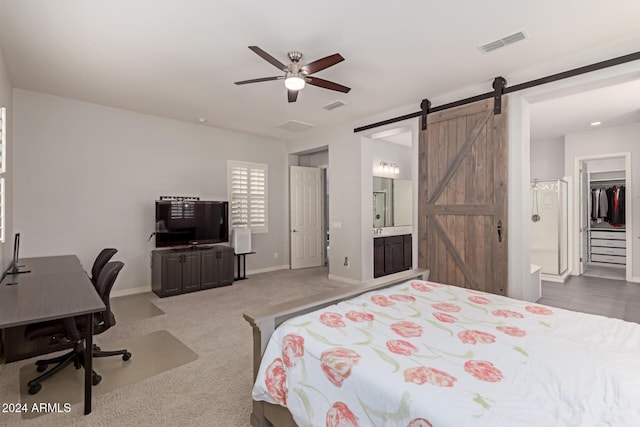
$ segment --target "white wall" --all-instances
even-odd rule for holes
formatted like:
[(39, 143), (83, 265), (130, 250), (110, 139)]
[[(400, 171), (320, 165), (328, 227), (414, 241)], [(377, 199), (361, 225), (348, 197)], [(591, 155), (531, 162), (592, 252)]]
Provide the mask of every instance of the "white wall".
[(564, 137), (552, 139), (531, 141), (530, 146), (531, 168), (531, 179), (558, 179), (564, 176)]
[(12, 96), (12, 87), (8, 75), (2, 51), (0, 49), (0, 106), (6, 107), (6, 129), (7, 133), (6, 137), (7, 145), (6, 155), (7, 157), (6, 162), (7, 168), (5, 174), (5, 241), (0, 243), (0, 268), (4, 271), (10, 261), (10, 253), (12, 250), (13, 235), (12, 214), (12, 179), (13, 163), (11, 159), (13, 154), (12, 134), (13, 129), (12, 122), (13, 113)]
[[(329, 200), (329, 216), (330, 242), (329, 265), (331, 277), (356, 282), (362, 279), (362, 238), (361, 195), (364, 190), (361, 186), (361, 164), (362, 158), (361, 137), (353, 133), (353, 127), (349, 123), (329, 129), (316, 128), (306, 131), (288, 144), (287, 150), (289, 154), (303, 152), (321, 147), (328, 147), (329, 159), (328, 173), (331, 181)], [(345, 257), (349, 257), (349, 266), (344, 266)], [(368, 167), (371, 165), (369, 153)], [(373, 183), (369, 182), (369, 192)], [(367, 208), (372, 208), (370, 203)], [(367, 219), (371, 217), (370, 212)]]
[(273, 269), (285, 263), (285, 216), (282, 212), (285, 205), (285, 144), (279, 141), (62, 98), (16, 89), (14, 93), (14, 205), (15, 230), (22, 233), (21, 257), (76, 253), (87, 270), (102, 247), (111, 246), (120, 249), (115, 258), (126, 262), (115, 289), (121, 290), (150, 286), (150, 252), (154, 247), (154, 240), (147, 241), (154, 228), (154, 201), (161, 195), (194, 195), (206, 200), (227, 200), (227, 159), (269, 164), (269, 233), (253, 234), (252, 248), (257, 252), (247, 258), (247, 270)]
[(329, 155), (328, 150), (323, 150), (318, 152), (307, 154), (303, 154), (299, 156), (298, 161), (298, 166), (314, 167), (318, 167), (325, 166), (329, 164)]
[[(607, 175), (612, 175), (615, 177), (621, 176), (625, 177), (623, 173), (622, 174), (619, 172), (625, 170), (625, 159), (622, 157), (614, 157), (610, 158), (596, 159), (586, 161), (588, 168), (588, 173), (601, 172), (615, 172)], [(610, 178), (610, 176), (606, 176), (606, 180)], [(597, 178), (603, 178), (602, 176)]]
[[(574, 176), (575, 157), (584, 157), (604, 155), (614, 153), (631, 152), (632, 194), (626, 193), (626, 204), (631, 203), (633, 216), (631, 220), (633, 234), (632, 239), (634, 258), (632, 262), (632, 277), (640, 278), (640, 228), (640, 174), (636, 172), (640, 170), (640, 123), (630, 125), (610, 128), (596, 129), (585, 132), (569, 134), (565, 135), (565, 167), (566, 175)], [(619, 168), (619, 163), (614, 163), (615, 168)]]
[[(390, 178), (412, 180), (412, 149), (409, 147), (386, 141), (374, 139), (372, 143), (372, 172), (374, 176), (390, 177)], [(378, 170), (379, 162), (394, 163), (399, 166), (400, 174), (383, 173)]]

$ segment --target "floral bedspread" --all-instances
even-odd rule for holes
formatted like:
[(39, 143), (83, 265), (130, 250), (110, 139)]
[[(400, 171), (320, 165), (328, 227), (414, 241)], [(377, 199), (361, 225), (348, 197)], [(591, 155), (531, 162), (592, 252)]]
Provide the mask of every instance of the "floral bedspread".
[(476, 291), (429, 282), (413, 280), (387, 289), (376, 291), (287, 321), (275, 331), (266, 349), (253, 392), (253, 398), (287, 406), (298, 425), (338, 427), (369, 426), (433, 427), (500, 426), (640, 426), (640, 325), (619, 320), (543, 306)]

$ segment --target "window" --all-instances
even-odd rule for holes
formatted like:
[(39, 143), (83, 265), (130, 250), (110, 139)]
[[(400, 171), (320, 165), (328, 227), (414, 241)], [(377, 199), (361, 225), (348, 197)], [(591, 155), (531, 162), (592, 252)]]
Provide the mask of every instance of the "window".
[(0, 181), (0, 243), (5, 243), (5, 219), (6, 213), (5, 198), (6, 186), (5, 182), (6, 164), (6, 107), (0, 107)]
[(243, 162), (228, 160), (228, 192), (231, 227), (249, 227), (253, 233), (263, 233), (268, 231), (268, 219), (267, 215), (268, 203), (267, 185), (268, 181), (268, 168), (266, 164)]

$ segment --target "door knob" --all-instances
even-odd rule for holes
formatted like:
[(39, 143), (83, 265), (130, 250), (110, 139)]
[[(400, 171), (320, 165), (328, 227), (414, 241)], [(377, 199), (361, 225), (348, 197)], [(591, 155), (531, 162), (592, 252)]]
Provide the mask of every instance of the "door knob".
[(502, 231), (503, 225), (502, 227), (502, 222), (500, 219), (498, 222), (497, 228), (498, 238), (498, 242), (502, 242)]
[(294, 232), (294, 233), (298, 231), (294, 229), (291, 231)]

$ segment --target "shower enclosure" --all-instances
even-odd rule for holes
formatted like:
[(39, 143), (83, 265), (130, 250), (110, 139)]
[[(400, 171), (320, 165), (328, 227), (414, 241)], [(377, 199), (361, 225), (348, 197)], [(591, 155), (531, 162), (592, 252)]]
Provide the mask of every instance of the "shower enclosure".
[(568, 182), (559, 180), (535, 180), (531, 182), (531, 259), (531, 263), (541, 266), (542, 274), (553, 276), (561, 276), (568, 271)]

